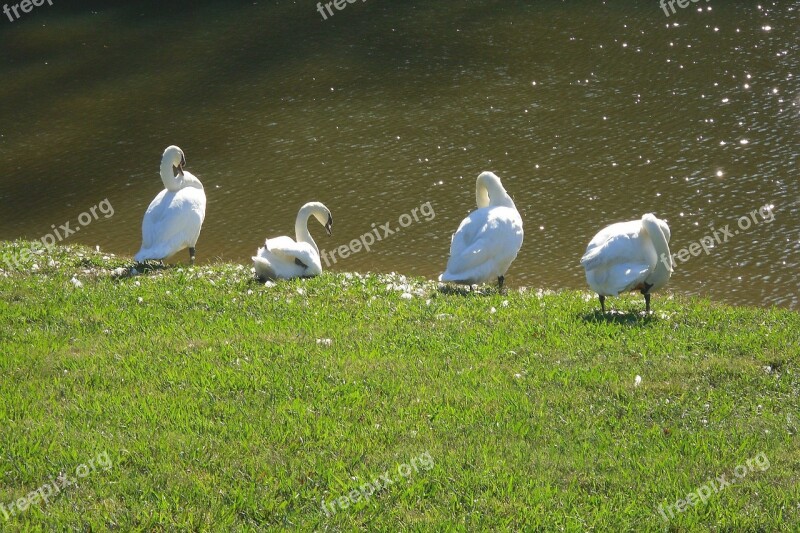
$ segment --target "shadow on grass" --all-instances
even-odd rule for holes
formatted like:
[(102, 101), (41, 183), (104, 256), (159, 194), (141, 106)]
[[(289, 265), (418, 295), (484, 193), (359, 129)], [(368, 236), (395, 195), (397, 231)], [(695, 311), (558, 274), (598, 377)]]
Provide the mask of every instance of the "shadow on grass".
[(642, 312), (625, 312), (614, 310), (604, 313), (598, 309), (592, 312), (585, 314), (581, 317), (585, 322), (598, 323), (611, 323), (631, 326), (636, 325), (648, 325), (656, 319), (655, 315), (651, 314), (647, 315)]
[(119, 270), (112, 273), (112, 278), (117, 279), (131, 278), (141, 275), (147, 275), (156, 272), (170, 269), (172, 267), (161, 262), (155, 261), (149, 261), (142, 263), (135, 263)]
[(453, 295), (466, 297), (471, 296), (480, 296), (507, 295), (507, 289), (499, 289), (495, 286), (483, 285), (485, 286), (476, 286), (449, 284), (440, 284), (437, 289), (440, 294), (447, 295)]

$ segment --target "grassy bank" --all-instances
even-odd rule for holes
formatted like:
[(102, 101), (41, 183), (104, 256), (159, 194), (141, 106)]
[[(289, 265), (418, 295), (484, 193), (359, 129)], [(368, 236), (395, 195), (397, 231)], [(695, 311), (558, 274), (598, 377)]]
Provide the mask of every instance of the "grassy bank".
[[(439, 291), (435, 283), (387, 275), (325, 274), (319, 278), (264, 285), (253, 280), (249, 266), (174, 267), (131, 277), (112, 274), (130, 261), (81, 248), (60, 248), (0, 272), (0, 503), (6, 507), (64, 473), (78, 481), (48, 498), (0, 519), (1, 530), (253, 530), (279, 528), (307, 530), (397, 529), (684, 530), (790, 531), (800, 529), (800, 379), (800, 315), (789, 311), (727, 307), (701, 300), (655, 295), (653, 317), (641, 318), (641, 295), (609, 300), (618, 313), (601, 318), (596, 299), (587, 293), (526, 291), (464, 295)], [(678, 511), (674, 504), (723, 474), (731, 484)], [(25, 243), (0, 244), (0, 257), (18, 253)], [(374, 493), (367, 499), (352, 491), (371, 483)], [(104, 452), (111, 468), (97, 467)]]

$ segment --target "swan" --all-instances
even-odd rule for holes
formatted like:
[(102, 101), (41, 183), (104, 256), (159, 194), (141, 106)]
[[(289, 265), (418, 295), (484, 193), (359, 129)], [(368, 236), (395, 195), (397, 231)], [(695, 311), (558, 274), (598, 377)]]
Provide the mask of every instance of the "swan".
[(648, 213), (638, 220), (612, 224), (601, 230), (590, 242), (580, 261), (585, 270), (588, 284), (599, 296), (602, 312), (605, 313), (605, 296), (617, 296), (620, 292), (639, 291), (644, 295), (646, 304), (646, 313), (650, 313), (650, 293), (660, 289), (666, 285), (670, 278), (674, 268), (674, 262), (670, 253), (669, 244), (671, 233), (667, 223)]
[(447, 281), (464, 284), (486, 283), (496, 278), (501, 289), (504, 282), (504, 275), (518, 254), (523, 241), (523, 226), (521, 217), (513, 201), (502, 185), (500, 178), (491, 172), (483, 172), (478, 177), (476, 183), (476, 199), (477, 209), (469, 214), (461, 223), (451, 239), (450, 255), (445, 272), (439, 276), (439, 281)]
[(257, 277), (261, 279), (288, 279), (300, 277), (312, 277), (321, 274), (322, 270), (319, 250), (308, 229), (308, 220), (313, 215), (325, 228), (329, 236), (332, 228), (332, 216), (328, 208), (320, 202), (309, 202), (301, 207), (296, 217), (295, 228), (296, 241), (287, 235), (265, 240), (265, 246), (258, 249), (257, 255), (252, 257)]
[(161, 179), (165, 187), (151, 202), (145, 213), (142, 224), (142, 247), (133, 259), (139, 263), (152, 259), (162, 260), (188, 247), (191, 264), (195, 259), (195, 248), (205, 216), (206, 198), (202, 184), (197, 177), (184, 170), (185, 158), (183, 151), (178, 146), (169, 146), (163, 153), (160, 170)]

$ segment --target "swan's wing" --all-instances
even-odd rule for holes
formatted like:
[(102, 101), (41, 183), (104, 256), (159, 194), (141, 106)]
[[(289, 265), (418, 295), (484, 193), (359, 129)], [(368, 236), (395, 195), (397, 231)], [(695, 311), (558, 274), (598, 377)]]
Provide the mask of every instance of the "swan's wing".
[(642, 247), (644, 244), (639, 235), (641, 226), (636, 224), (625, 223), (615, 224), (606, 228), (600, 232), (592, 239), (580, 261), (582, 266), (588, 271), (607, 267), (618, 264), (639, 262), (646, 263), (646, 255)]
[(479, 221), (469, 215), (462, 222), (452, 237), (450, 255), (446, 271), (452, 275), (456, 275), (469, 271), (482, 263), (492, 244), (492, 240), (481, 230), (485, 228), (485, 221)]
[[(151, 201), (146, 211), (142, 221), (142, 248), (150, 248), (157, 242), (159, 233), (158, 228), (160, 221), (164, 218), (166, 209), (175, 193), (170, 192), (164, 189)], [(169, 195), (169, 199), (164, 198)]]
[(587, 282), (598, 294), (615, 296), (621, 292), (640, 288), (655, 270), (660, 259), (647, 233), (642, 231), (642, 221), (632, 221), (612, 225), (602, 230), (593, 238), (581, 260), (581, 264), (585, 268)]
[(604, 268), (587, 271), (586, 275), (587, 281), (592, 289), (599, 294), (610, 296), (615, 296), (622, 292), (633, 290), (642, 285), (653, 270), (649, 265), (638, 263), (622, 263), (613, 265), (608, 268)]
[(177, 231), (177, 225), (171, 218), (170, 206), (176, 193), (164, 189), (149, 204), (142, 221), (142, 245), (134, 260), (140, 261), (151, 259), (162, 259), (171, 255), (170, 251), (172, 247), (171, 242)]
[(301, 242), (299, 243), (287, 236), (283, 236), (267, 240), (265, 244), (266, 250), (273, 254), (282, 261), (306, 268), (321, 265), (318, 252), (308, 243)]
[(266, 256), (264, 248), (259, 248), (256, 256), (251, 257), (254, 263), (254, 269), (257, 277), (261, 279), (277, 279), (279, 276), (272, 264)]
[(183, 170), (183, 178), (181, 181), (183, 188), (193, 188), (197, 189), (202, 190), (204, 189), (202, 184), (198, 178), (188, 171)]
[(142, 222), (142, 248), (135, 258), (152, 259), (161, 259), (167, 257), (188, 246), (194, 246), (200, 233), (205, 214), (206, 201), (204, 192), (200, 189), (190, 188), (180, 190), (176, 192), (162, 191), (149, 205)]
[(522, 244), (523, 234), (521, 220), (518, 215), (499, 208), (484, 208), (475, 211), (463, 220), (451, 241), (451, 253), (443, 279), (451, 279), (484, 278), (493, 274), (495, 270), (504, 270), (503, 265), (508, 264), (515, 258)]

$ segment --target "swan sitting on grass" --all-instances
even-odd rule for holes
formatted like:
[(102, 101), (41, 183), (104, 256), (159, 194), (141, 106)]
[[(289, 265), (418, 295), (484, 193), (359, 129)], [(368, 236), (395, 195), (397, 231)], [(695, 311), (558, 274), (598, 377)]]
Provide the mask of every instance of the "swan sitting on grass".
[(450, 255), (445, 272), (440, 276), (438, 280), (466, 284), (486, 283), (497, 279), (499, 287), (502, 289), (505, 274), (520, 250), (523, 240), (523, 227), (522, 220), (513, 201), (504, 188), (499, 178), (491, 172), (482, 172), (476, 180), (476, 197), (477, 209), (469, 214), (461, 223), (452, 237)]
[(183, 152), (178, 146), (169, 146), (163, 153), (160, 171), (161, 178), (165, 188), (153, 200), (147, 209), (142, 222), (142, 247), (133, 259), (140, 263), (151, 259), (162, 260), (188, 247), (191, 263), (195, 258), (195, 248), (205, 216), (206, 198), (202, 184), (193, 174), (183, 170), (186, 160)]
[(591, 288), (598, 294), (602, 312), (605, 313), (605, 296), (617, 296), (620, 292), (639, 291), (645, 296), (646, 312), (650, 313), (650, 293), (664, 287), (670, 279), (674, 266), (668, 245), (671, 235), (667, 222), (657, 218), (652, 214), (645, 214), (641, 220), (616, 223), (601, 230), (590, 242), (580, 264), (585, 268), (587, 281)]
[(321, 274), (322, 268), (319, 250), (308, 229), (308, 220), (313, 215), (325, 228), (330, 236), (332, 225), (332, 215), (326, 206), (318, 202), (309, 202), (302, 206), (297, 215), (295, 226), (296, 241), (287, 235), (265, 240), (265, 246), (258, 249), (257, 256), (252, 257), (257, 277), (261, 279), (288, 279), (302, 277), (312, 277)]

